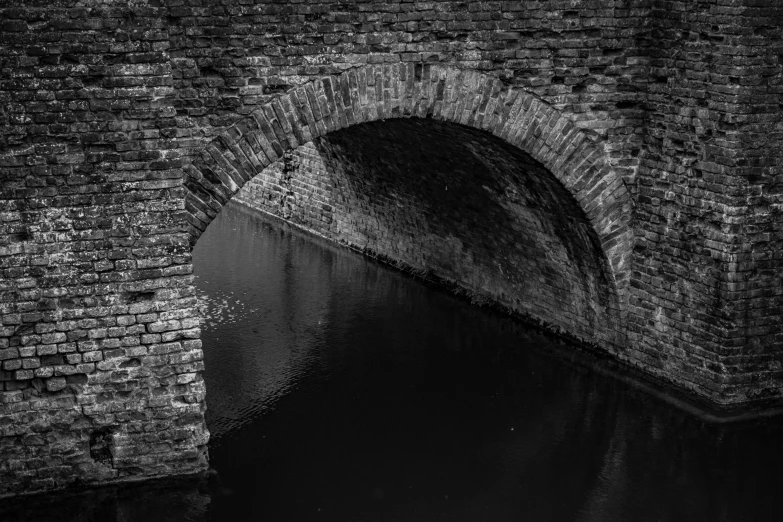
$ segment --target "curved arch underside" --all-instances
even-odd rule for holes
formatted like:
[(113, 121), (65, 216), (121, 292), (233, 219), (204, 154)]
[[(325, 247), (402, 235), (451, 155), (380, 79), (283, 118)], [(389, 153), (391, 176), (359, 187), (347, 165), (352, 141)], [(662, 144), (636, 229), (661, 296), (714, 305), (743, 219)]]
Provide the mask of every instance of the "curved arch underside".
[(252, 179), (235, 196), (241, 203), (280, 217), (327, 238), (388, 261), (397, 266), (460, 289), (476, 299), (492, 302), (590, 341), (606, 343), (611, 341), (611, 319), (615, 317), (617, 303), (608, 265), (593, 228), (572, 196), (546, 169), (527, 154), (482, 131), (430, 119), (410, 118), (367, 123), (337, 131), (296, 149)]
[[(330, 163), (354, 172), (345, 179), (356, 179), (357, 172), (381, 171), (382, 164), (368, 170), (367, 164), (388, 153), (359, 156), (348, 154), (350, 147), (338, 145), (341, 139), (373, 136), (364, 123), (397, 118), (419, 118), (451, 123), (448, 133), (474, 132), (474, 136), (493, 134), (497, 150), (486, 155), (486, 145), (469, 155), (479, 162), (470, 170), (513, 173), (515, 165), (526, 165), (525, 174), (507, 174), (517, 180), (513, 182), (476, 174), (483, 183), (470, 185), (471, 199), (482, 199), (482, 191), (504, 191), (501, 205), (545, 209), (532, 221), (552, 239), (564, 233), (569, 236), (548, 252), (553, 261), (561, 253), (575, 263), (558, 265), (573, 267), (580, 275), (558, 277), (560, 320), (554, 324), (589, 341), (617, 346), (620, 316), (628, 282), (628, 262), (632, 245), (630, 198), (622, 179), (612, 170), (602, 151), (565, 117), (524, 91), (509, 88), (496, 79), (479, 73), (443, 67), (399, 64), (390, 66), (369, 66), (309, 83), (276, 98), (225, 131), (185, 168), (188, 174), (186, 202), (194, 242), (223, 206), (251, 179), (289, 152), (313, 140)], [(483, 207), (492, 226), (516, 230), (515, 246), (502, 250), (510, 258), (516, 247), (527, 248), (528, 255), (540, 241), (516, 219), (510, 226), (508, 209), (492, 210), (498, 204)], [(558, 278), (556, 260), (536, 273)], [(441, 236), (475, 229), (440, 226)], [(530, 196), (513, 203), (514, 183)], [(536, 317), (548, 316), (540, 310), (531, 310)], [(439, 228), (437, 216), (427, 226)], [(391, 191), (378, 183), (373, 190)], [(535, 295), (528, 294), (527, 303), (535, 302)], [(443, 140), (438, 147), (442, 151), (449, 142)], [(406, 150), (400, 150), (396, 157), (404, 158)], [(486, 167), (494, 161), (508, 164)], [(456, 201), (444, 208), (459, 208)], [(540, 247), (539, 254), (546, 256), (546, 248)]]

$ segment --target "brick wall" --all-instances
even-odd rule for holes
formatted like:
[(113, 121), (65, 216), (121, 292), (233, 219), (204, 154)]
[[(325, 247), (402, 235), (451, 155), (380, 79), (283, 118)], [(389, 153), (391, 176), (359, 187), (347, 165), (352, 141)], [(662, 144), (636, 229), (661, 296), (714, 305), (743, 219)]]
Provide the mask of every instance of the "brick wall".
[[(6, 0), (0, 7), (0, 476), (0, 493), (52, 488), (74, 483), (194, 471), (205, 467), (204, 393), (198, 319), (192, 284), (190, 250), (201, 231), (240, 187), (283, 157), (310, 159), (309, 170), (288, 169), (291, 194), (281, 196), (279, 210), (296, 219), (321, 219), (295, 174), (322, 176), (334, 237), (432, 272), (604, 347), (626, 362), (719, 405), (776, 405), (781, 392), (781, 160), (781, 9), (774, 0), (544, 0), (533, 2), (304, 2), (160, 0)], [(424, 212), (431, 203), (445, 216), (463, 217), (443, 194), (417, 199), (434, 187), (409, 176), (401, 187), (387, 183), (393, 172), (421, 171), (428, 162), (361, 168), (373, 160), (352, 149), (352, 143), (389, 155), (405, 142), (405, 124), (426, 135), (467, 162), (478, 161), (465, 142), (499, 151), (495, 165), (476, 164), (491, 189), (465, 224), (455, 227)], [(552, 250), (551, 262), (538, 263), (514, 250), (499, 262), (513, 274), (506, 279), (491, 271), (490, 253), (501, 242), (514, 244), (510, 230)], [(478, 215), (485, 210), (507, 225), (481, 246)], [(434, 254), (457, 251), (455, 238), (468, 245), (475, 267)], [(405, 192), (406, 198), (365, 200), (381, 187)], [(534, 303), (521, 280), (544, 277)], [(428, 124), (377, 122), (394, 117), (430, 117)], [(418, 222), (404, 221), (396, 202), (404, 203)], [(404, 242), (414, 229), (427, 232), (418, 243)], [(525, 221), (543, 224), (539, 234), (526, 234)], [(367, 141), (373, 135), (388, 138), (380, 146)], [(341, 195), (358, 203), (348, 206), (333, 199)], [(373, 180), (360, 187), (347, 184), (356, 179)], [(316, 148), (290, 152), (311, 141)], [(520, 179), (538, 179), (528, 188)]]
[(148, 8), (108, 7), (89, 8), (6, 8), (0, 16), (0, 307), (0, 494), (62, 487), (75, 481), (94, 482), (185, 472), (204, 468), (207, 434), (203, 424), (204, 392), (198, 320), (191, 278), (190, 251), (182, 214), (184, 204), (178, 144), (174, 140), (175, 114), (169, 101), (173, 86), (164, 11)]
[(616, 169), (632, 177), (641, 145), (642, 102), (648, 74), (646, 52), (642, 47), (650, 2), (638, 0), (599, 0), (382, 2), (219, 2), (191, 0), (171, 5), (169, 14), (172, 66), (177, 98), (175, 102), (181, 135), (189, 146), (202, 145), (226, 126), (247, 115), (274, 96), (323, 75), (338, 74), (349, 69), (370, 64), (415, 63), (448, 64), (453, 67), (490, 73), (509, 85), (527, 90), (562, 112), (595, 139), (605, 139)]
[(717, 401), (742, 404), (781, 396), (781, 284), (777, 248), (780, 243), (779, 172), (781, 157), (781, 9), (773, 2), (667, 1), (654, 3), (649, 39), (650, 77), (647, 94), (643, 157), (638, 172), (635, 220), (637, 232), (629, 325), (629, 339), (644, 351), (649, 364), (666, 372), (679, 371), (693, 381), (703, 381)]

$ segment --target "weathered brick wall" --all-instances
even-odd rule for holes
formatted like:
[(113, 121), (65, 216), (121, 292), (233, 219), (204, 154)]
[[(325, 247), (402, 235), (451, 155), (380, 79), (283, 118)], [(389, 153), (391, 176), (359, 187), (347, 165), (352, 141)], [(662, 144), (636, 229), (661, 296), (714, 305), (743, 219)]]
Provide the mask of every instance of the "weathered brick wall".
[(378, 122), (352, 127), (300, 147), (253, 178), (235, 196), (240, 202), (283, 218), (323, 236), (463, 292), (476, 301), (494, 303), (594, 345), (617, 351), (624, 343), (619, 326), (618, 305), (611, 274), (597, 235), (575, 200), (549, 172), (524, 153), (483, 132), (421, 119)]
[(743, 14), (741, 26), (733, 37), (741, 51), (741, 58), (734, 58), (737, 69), (730, 71), (729, 84), (735, 85), (741, 109), (726, 121), (737, 126), (734, 135), (739, 144), (734, 166), (740, 189), (737, 205), (742, 217), (740, 228), (734, 220), (728, 232), (738, 232), (741, 247), (727, 260), (725, 282), (727, 301), (725, 307), (730, 319), (727, 346), (734, 348), (726, 361), (728, 378), (725, 384), (737, 390), (737, 395), (755, 398), (778, 397), (783, 386), (783, 277), (781, 267), (783, 256), (783, 61), (783, 6), (779, 2), (747, 2), (748, 8)]
[(0, 16), (0, 258), (0, 494), (61, 487), (79, 480), (87, 482), (186, 472), (205, 467), (207, 433), (203, 424), (204, 392), (198, 320), (191, 280), (190, 251), (182, 214), (184, 206), (178, 145), (173, 139), (174, 112), (168, 99), (173, 90), (164, 12), (149, 8), (6, 8)]
[(639, 169), (635, 217), (637, 232), (628, 337), (644, 351), (649, 364), (666, 372), (679, 371), (712, 390), (710, 394), (721, 402), (746, 402), (781, 396), (781, 345), (780, 216), (781, 104), (781, 9), (772, 2), (656, 1), (652, 12), (649, 50), (651, 75), (647, 94), (644, 153)]
[[(200, 342), (189, 251), (194, 240), (239, 188), (286, 152), (315, 139), (330, 180), (368, 179), (384, 184), (389, 170), (360, 168), (346, 149), (354, 134), (326, 136), (342, 128), (392, 117), (427, 116), (474, 130), (452, 128), (442, 136), (492, 135), (534, 158), (540, 183), (526, 195), (560, 183), (567, 194), (545, 196), (549, 209), (562, 200), (569, 217), (488, 197), (511, 224), (542, 219), (564, 270), (536, 296), (552, 306), (537, 309), (520, 297), (519, 309), (599, 344), (619, 331), (617, 357), (719, 404), (763, 404), (780, 396), (783, 232), (781, 224), (781, 30), (783, 13), (775, 0), (544, 0), (533, 2), (307, 2), (160, 0), (5, 0), (0, 7), (0, 492), (55, 488), (79, 479), (87, 482), (203, 469), (206, 439)], [(391, 258), (411, 226), (388, 200), (375, 206), (333, 206), (332, 218), (345, 242), (371, 241)], [(445, 246), (450, 232), (475, 241), (479, 228), (451, 229), (428, 217), (431, 245)], [(406, 262), (430, 265), (455, 281), (469, 273), (447, 267), (444, 259), (409, 250)], [(487, 261), (477, 267), (489, 296), (503, 292)], [(551, 275), (551, 268), (521, 257), (518, 274)], [(354, 197), (376, 193), (379, 186), (347, 187), (324, 193)], [(291, 216), (305, 215), (309, 204), (293, 189)], [(600, 251), (605, 257), (582, 267), (576, 260)], [(409, 196), (428, 187), (411, 178), (406, 186)], [(577, 304), (594, 296), (595, 312)], [(602, 316), (611, 310), (616, 295), (618, 319)], [(393, 148), (405, 137), (396, 135), (382, 147)], [(472, 252), (486, 261), (489, 247)], [(371, 239), (367, 223), (378, 224)]]

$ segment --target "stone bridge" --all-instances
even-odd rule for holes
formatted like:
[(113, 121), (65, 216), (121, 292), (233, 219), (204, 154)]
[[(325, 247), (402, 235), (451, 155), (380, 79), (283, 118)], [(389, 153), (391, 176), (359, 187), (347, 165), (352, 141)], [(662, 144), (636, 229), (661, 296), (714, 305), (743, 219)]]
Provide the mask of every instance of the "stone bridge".
[(783, 389), (783, 213), (783, 8), (774, 0), (703, 0), (373, 1), (104, 0), (4, 0), (0, 13), (0, 495), (68, 486), (198, 472), (206, 468), (205, 394), (199, 308), (192, 277), (191, 250), (201, 233), (231, 198), (432, 279), (577, 341), (582, 347), (711, 408), (732, 411), (778, 407)]

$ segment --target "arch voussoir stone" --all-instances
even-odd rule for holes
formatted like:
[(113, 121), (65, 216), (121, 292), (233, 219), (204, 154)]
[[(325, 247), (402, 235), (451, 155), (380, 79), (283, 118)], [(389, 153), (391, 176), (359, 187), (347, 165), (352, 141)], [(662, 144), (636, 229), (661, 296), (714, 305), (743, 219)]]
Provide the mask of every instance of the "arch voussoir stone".
[(248, 159), (258, 173), (265, 168), (271, 163), (267, 155), (251, 132), (249, 132), (250, 128), (249, 127), (242, 133), (242, 137), (238, 141), (237, 146)]
[(375, 92), (375, 85), (374, 72), (371, 66), (369, 66), (360, 77), (360, 98), (364, 115), (364, 121), (373, 121), (377, 120), (377, 112)]
[(557, 157), (551, 168), (552, 171), (563, 171), (572, 159), (573, 158), (578, 156), (582, 146), (588, 146), (585, 142), (586, 138), (578, 129), (575, 125), (573, 132), (569, 132), (566, 138), (565, 135)]
[(226, 139), (225, 144), (225, 148), (222, 152), (225, 159), (232, 165), (233, 169), (227, 173), (232, 176), (236, 184), (240, 187), (255, 175), (256, 169), (253, 159), (246, 154), (242, 149), (241, 144), (245, 139), (241, 136), (232, 140)]
[[(301, 95), (299, 95), (300, 99), (306, 107), (309, 113), (312, 117), (312, 124), (315, 128), (313, 134), (314, 138), (326, 134), (326, 129), (323, 123), (321, 109), (316, 98), (313, 82), (309, 82), (301, 88)], [(258, 113), (258, 111), (254, 111), (254, 115)]]
[(430, 80), (422, 78), (415, 81), (413, 93), (414, 101), (414, 105), (411, 117), (426, 118), (428, 115), (432, 117), (432, 112), (434, 101), (434, 97), (433, 97), (435, 90), (430, 88)]
[(566, 161), (558, 171), (560, 172), (567, 173), (565, 177), (568, 179), (569, 186), (573, 193), (579, 190), (577, 183), (583, 178), (589, 174), (590, 169), (602, 160), (602, 155), (593, 145), (589, 140), (585, 139), (577, 147), (577, 148), (571, 155), (568, 161)]
[[(231, 150), (237, 146), (234, 139), (224, 136), (219, 136), (207, 149), (213, 157), (219, 155), (226, 174), (237, 187), (241, 187), (244, 183), (250, 177), (248, 172), (252, 170), (252, 166), (242, 153), (239, 157)], [(236, 138), (237, 141), (242, 138)]]
[(444, 74), (440, 80), (436, 91), (437, 101), (433, 113), (434, 117), (443, 121), (453, 121), (455, 115), (457, 110), (456, 101), (457, 100), (453, 86), (454, 77)]
[(286, 149), (298, 147), (301, 143), (296, 136), (290, 123), (280, 102), (281, 97), (277, 97), (263, 107), (269, 119), (274, 123), (274, 129), (279, 132), (279, 138)]
[(476, 83), (475, 89), (475, 93), (471, 98), (471, 102), (463, 114), (463, 125), (475, 128), (480, 128), (480, 113), (483, 102), (488, 97), (491, 90), (491, 79), (479, 77)]
[(560, 117), (557, 111), (546, 105), (542, 105), (541, 112), (541, 118), (539, 126), (539, 134), (535, 137), (535, 141), (527, 143), (529, 153), (543, 163), (552, 163), (548, 156), (551, 152), (555, 141), (554, 136), (557, 130), (558, 125), (563, 124), (565, 119)]
[[(186, 178), (185, 185), (186, 190), (185, 207), (191, 234), (192, 240), (203, 232), (225, 204), (230, 200), (230, 195), (225, 193), (226, 189), (221, 181), (202, 161), (198, 161), (201, 165), (188, 164), (184, 166)], [(208, 176), (203, 173), (208, 171)]]
[(474, 70), (464, 70), (445, 65), (406, 63), (369, 65), (349, 69), (340, 74), (313, 80), (275, 97), (229, 128), (207, 147), (202, 161), (213, 166), (212, 182), (194, 172), (187, 185), (195, 220), (200, 226), (211, 217), (213, 206), (236, 193), (249, 178), (281, 157), (286, 151), (334, 131), (362, 123), (391, 118), (426, 117), (467, 126), (488, 132), (521, 149), (547, 168), (573, 196), (591, 223), (602, 245), (619, 296), (625, 296), (633, 237), (630, 220), (630, 195), (621, 176), (613, 169), (600, 144), (593, 141), (572, 121), (557, 110), (525, 90), (506, 85), (499, 79)]
[(264, 142), (268, 144), (272, 154), (267, 154), (270, 160), (275, 161), (283, 155), (286, 149), (283, 146), (278, 140), (277, 134), (274, 130), (266, 112), (262, 109), (253, 112), (252, 116), (258, 126), (259, 131), (257, 135)]
[[(260, 173), (267, 165), (267, 163), (261, 159), (250, 144), (248, 137), (244, 136), (237, 142), (236, 147), (249, 161), (253, 168), (253, 173)], [(264, 154), (262, 159), (266, 160), (266, 156)]]
[(476, 113), (475, 111), (473, 126), (486, 131), (486, 125), (487, 115), (491, 116), (492, 111), (494, 108), (494, 104), (502, 87), (502, 83), (498, 80), (494, 78), (490, 81), (485, 82), (484, 89)]
[(299, 122), (302, 135), (302, 138), (306, 143), (313, 140), (318, 131), (317, 131), (311, 109), (308, 102), (306, 93), (301, 86), (289, 92), (288, 95), (293, 109), (297, 115)]
[(363, 122), (364, 115), (361, 108), (361, 104), (359, 88), (359, 80), (358, 73), (352, 69), (346, 73), (348, 78), (349, 90), (351, 101), (351, 110), (356, 124)]
[(524, 134), (534, 121), (534, 118), (539, 108), (539, 103), (537, 99), (531, 96), (522, 96), (522, 101), (520, 109), (515, 116), (516, 124), (514, 132), (509, 135), (509, 142), (518, 146), (525, 134)]
[(467, 99), (467, 101), (460, 115), (459, 123), (466, 126), (475, 127), (475, 120), (476, 113), (479, 109), (484, 92), (487, 88), (486, 81), (481, 81), (484, 80), (475, 73), (467, 82), (471, 85), (472, 93)]
[(341, 101), (348, 125), (351, 126), (357, 124), (357, 117), (355, 109), (355, 103), (358, 98), (351, 81), (350, 73), (346, 72), (339, 76), (339, 85), (341, 93)]
[[(280, 155), (267, 137), (263, 129), (254, 114), (250, 117), (245, 119), (248, 131), (244, 132), (245, 139), (251, 144), (251, 148), (256, 151), (259, 158), (263, 152), (263, 155), (266, 159), (261, 161), (264, 163), (270, 164), (279, 159)], [(258, 116), (263, 117), (263, 115)]]
[(289, 137), (283, 129), (274, 112), (271, 102), (263, 106), (260, 109), (264, 116), (263, 120), (258, 119), (263, 129), (265, 123), (269, 130), (267, 133), (267, 137), (273, 140), (269, 140), (274, 144), (277, 144), (276, 151), (281, 155), (286, 151), (296, 147), (295, 145), (289, 141)]
[(610, 185), (609, 188), (602, 193), (599, 198), (604, 209), (604, 216), (609, 217), (615, 214), (615, 212), (620, 210), (613, 207), (624, 204), (631, 197), (624, 183), (618, 180), (614, 180)]
[(597, 224), (604, 217), (601, 196), (607, 191), (611, 189), (606, 180), (600, 177), (600, 171), (598, 171), (595, 176), (599, 178), (595, 184), (588, 192), (580, 192), (580, 196), (578, 200), (581, 204), (585, 213), (592, 223)]
[(359, 123), (370, 121), (368, 94), (367, 71), (363, 68), (358, 70), (356, 74), (357, 84), (357, 95), (358, 106), (360, 113), (360, 118), (356, 121)]
[[(223, 182), (229, 193), (233, 195), (241, 186), (241, 178), (238, 174), (232, 175), (232, 171), (236, 169), (230, 162), (227, 157), (227, 152), (218, 148), (214, 142), (207, 146), (205, 150), (208, 156), (210, 156), (215, 164), (214, 172)], [(209, 161), (206, 157), (204, 161)]]
[[(545, 141), (553, 154), (559, 154), (564, 140), (565, 140), (568, 134), (574, 127), (568, 118), (558, 115), (554, 125), (548, 134)], [(552, 158), (551, 163), (554, 164), (556, 158)]]
[(519, 114), (524, 108), (524, 104), (527, 98), (518, 91), (512, 91), (509, 95), (510, 101), (510, 105), (504, 111), (504, 118), (502, 124), (498, 126), (495, 135), (507, 142), (511, 143), (513, 137), (518, 131), (521, 126), (519, 118)]
[(331, 86), (328, 78), (323, 78), (314, 82), (314, 89), (315, 97), (322, 115), (322, 119), (326, 128), (327, 133), (340, 129), (340, 125), (339, 118), (336, 118), (336, 108), (333, 103), (333, 98), (327, 95), (327, 90), (331, 91)]
[(523, 112), (519, 112), (518, 119), (519, 125), (516, 133), (510, 137), (510, 142), (524, 150), (528, 150), (534, 147), (539, 141), (541, 134), (541, 125), (544, 118), (543, 110), (544, 106), (538, 100), (531, 97), (528, 104), (523, 108)]
[(295, 109), (289, 93), (285, 93), (278, 98), (279, 104), (282, 111), (281, 117), (287, 120), (288, 125), (299, 143), (302, 144), (312, 141), (305, 134), (306, 126), (302, 128), (302, 123), (299, 115)]
[(509, 87), (505, 86), (504, 83), (496, 79), (494, 82), (492, 93), (484, 110), (484, 114), (482, 120), (482, 128), (490, 132), (492, 128), (496, 125), (498, 113), (500, 109), (504, 105), (505, 99), (508, 93)]
[(305, 138), (304, 131), (300, 124), (299, 116), (293, 106), (289, 92), (281, 95), (275, 100), (278, 102), (274, 107), (278, 117), (285, 121), (286, 127), (300, 145), (306, 143), (311, 140)]
[(231, 195), (226, 188), (222, 181), (212, 169), (199, 159), (195, 165), (191, 164), (186, 166), (186, 175), (187, 177), (186, 186), (189, 190), (188, 195), (192, 195), (211, 207), (216, 215), (221, 210), (223, 205), (230, 200)]
[(341, 127), (347, 128), (355, 124), (352, 108), (352, 103), (347, 75), (344, 73), (339, 76), (331, 78), (331, 87), (333, 91), (334, 102), (339, 115)]
[(372, 81), (372, 90), (374, 102), (372, 107), (375, 112), (375, 119), (386, 119), (386, 101), (384, 95), (384, 85), (383, 70), (382, 66), (374, 66), (372, 69), (372, 73), (370, 77)]

